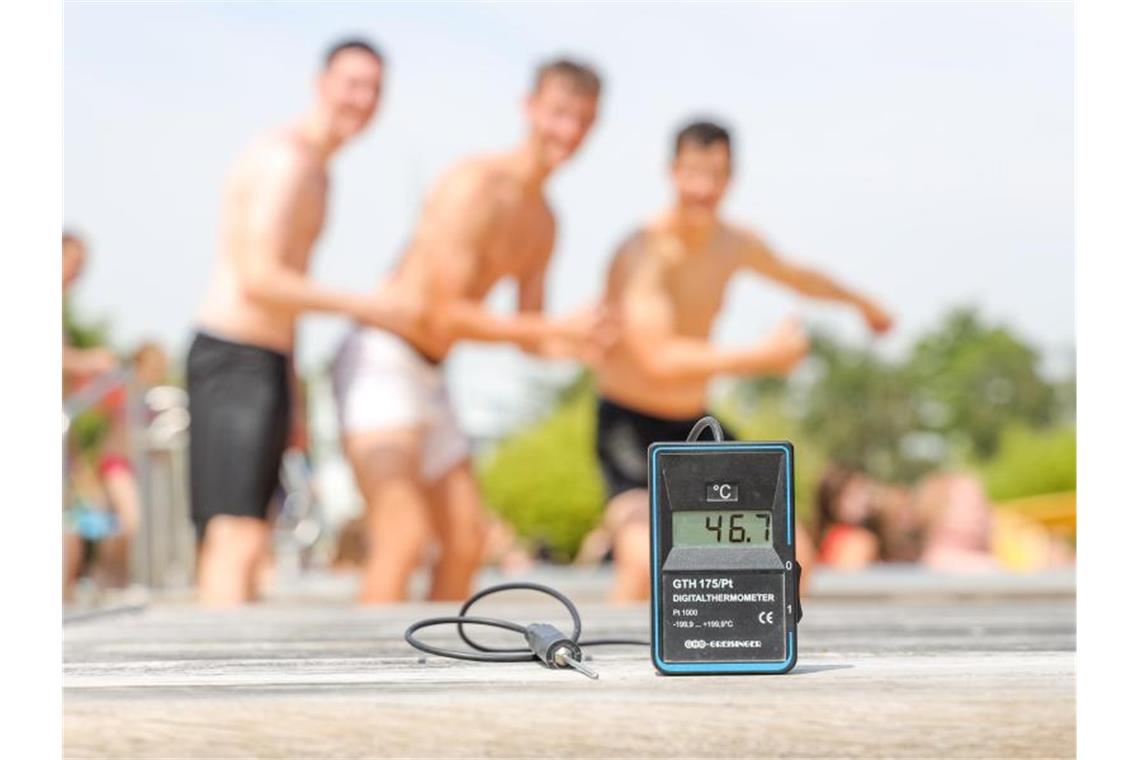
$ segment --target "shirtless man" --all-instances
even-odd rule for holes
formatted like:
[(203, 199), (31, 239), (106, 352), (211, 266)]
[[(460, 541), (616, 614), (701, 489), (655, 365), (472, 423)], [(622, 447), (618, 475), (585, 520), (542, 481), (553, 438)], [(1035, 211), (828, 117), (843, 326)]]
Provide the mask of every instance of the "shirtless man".
[(200, 600), (207, 605), (233, 605), (253, 599), (255, 566), (268, 538), (267, 509), (278, 480), (280, 462), (290, 430), (291, 400), (296, 400), (291, 365), (296, 318), (304, 312), (343, 313), (365, 323), (388, 326), (413, 313), (407, 301), (366, 293), (355, 294), (327, 288), (306, 278), (311, 251), (324, 223), (329, 162), (335, 151), (365, 128), (379, 105), (383, 71), (382, 55), (366, 41), (346, 40), (331, 48), (317, 77), (314, 104), (297, 122), (266, 135), (242, 155), (225, 188), (219, 256), (198, 320), (198, 327), (186, 364), (191, 417), (190, 481), (193, 517), (199, 540), (198, 584)]
[[(425, 303), (424, 321), (418, 329), (355, 329), (343, 343), (334, 365), (334, 382), (345, 450), (366, 503), (368, 555), (359, 599), (364, 603), (384, 603), (406, 598), (408, 580), (434, 533), (439, 550), (429, 595), (433, 599), (465, 598), (480, 561), (485, 530), (484, 517), (466, 442), (448, 400), (441, 363), (457, 340), (504, 341), (541, 355), (568, 355), (583, 346), (592, 325), (587, 311), (561, 320), (543, 317), (544, 278), (555, 240), (555, 219), (542, 193), (547, 178), (576, 152), (595, 119), (601, 80), (588, 66), (569, 60), (555, 60), (541, 66), (525, 103), (526, 133), (521, 143), (507, 152), (475, 157), (450, 168), (430, 191), (410, 243), (397, 267), (383, 282), (385, 288), (408, 293)], [(517, 281), (517, 314), (503, 317), (483, 308), (482, 300), (494, 284), (505, 278)]]
[(608, 273), (605, 304), (620, 321), (620, 337), (598, 368), (597, 451), (608, 491), (606, 522), (613, 537), (616, 577), (611, 600), (630, 601), (648, 599), (650, 552), (646, 451), (651, 442), (684, 440), (695, 421), (705, 414), (707, 382), (717, 374), (780, 375), (788, 373), (807, 353), (810, 341), (796, 320), (788, 319), (751, 348), (721, 349), (708, 339), (729, 279), (739, 270), (750, 270), (811, 297), (854, 305), (874, 332), (888, 331), (892, 319), (874, 302), (843, 287), (822, 274), (779, 257), (753, 231), (721, 220), (717, 210), (731, 178), (731, 138), (723, 126), (695, 121), (676, 135), (672, 171), (676, 202), (622, 243)]

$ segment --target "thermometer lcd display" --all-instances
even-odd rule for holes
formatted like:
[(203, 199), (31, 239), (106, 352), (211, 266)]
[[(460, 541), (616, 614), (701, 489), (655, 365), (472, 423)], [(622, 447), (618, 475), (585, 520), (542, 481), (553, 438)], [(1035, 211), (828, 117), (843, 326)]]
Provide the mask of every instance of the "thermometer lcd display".
[(772, 513), (722, 510), (680, 510), (672, 513), (674, 547), (693, 546), (732, 547), (772, 547)]

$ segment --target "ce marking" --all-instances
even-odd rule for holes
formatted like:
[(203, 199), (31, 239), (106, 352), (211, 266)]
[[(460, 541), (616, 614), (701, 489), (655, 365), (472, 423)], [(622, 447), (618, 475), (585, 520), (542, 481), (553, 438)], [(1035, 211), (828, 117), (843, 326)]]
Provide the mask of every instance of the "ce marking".
[(761, 624), (769, 624), (769, 625), (774, 623), (774, 611), (759, 612), (758, 619)]

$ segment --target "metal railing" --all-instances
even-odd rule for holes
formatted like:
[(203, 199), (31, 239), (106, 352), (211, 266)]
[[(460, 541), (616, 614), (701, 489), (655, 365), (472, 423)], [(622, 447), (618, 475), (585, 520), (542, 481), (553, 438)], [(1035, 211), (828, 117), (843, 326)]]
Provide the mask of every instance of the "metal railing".
[[(187, 391), (176, 386), (164, 385), (142, 389), (131, 370), (123, 368), (100, 375), (64, 401), (64, 493), (69, 475), (67, 437), (74, 421), (116, 391), (124, 390), (129, 457), (135, 473), (141, 505), (136, 534), (131, 543), (129, 575), (131, 582), (151, 589), (187, 589), (194, 583), (196, 539), (191, 518), (189, 486), (189, 412)], [(288, 558), (298, 571), (310, 567), (318, 542), (328, 534), (320, 502), (313, 490), (307, 461), (303, 453), (287, 452), (281, 467), (281, 503), (276, 511), (274, 542), (279, 561)]]
[(184, 389), (172, 386), (156, 386), (147, 390), (143, 397), (143, 406), (150, 418), (145, 430), (144, 465), (147, 476), (143, 493), (149, 519), (140, 526), (139, 551), (134, 557), (136, 565), (135, 579), (151, 588), (185, 588), (193, 585), (196, 544), (191, 518), (188, 482), (188, 458), (189, 424), (188, 398)]

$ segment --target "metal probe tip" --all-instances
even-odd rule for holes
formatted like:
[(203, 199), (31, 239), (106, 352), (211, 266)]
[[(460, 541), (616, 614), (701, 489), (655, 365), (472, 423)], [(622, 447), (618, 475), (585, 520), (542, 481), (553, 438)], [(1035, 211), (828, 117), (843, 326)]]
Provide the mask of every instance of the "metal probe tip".
[(598, 680), (599, 676), (596, 672), (586, 666), (572, 656), (572, 652), (568, 649), (564, 647), (556, 651), (554, 655), (554, 662), (561, 667), (569, 667), (594, 680)]

